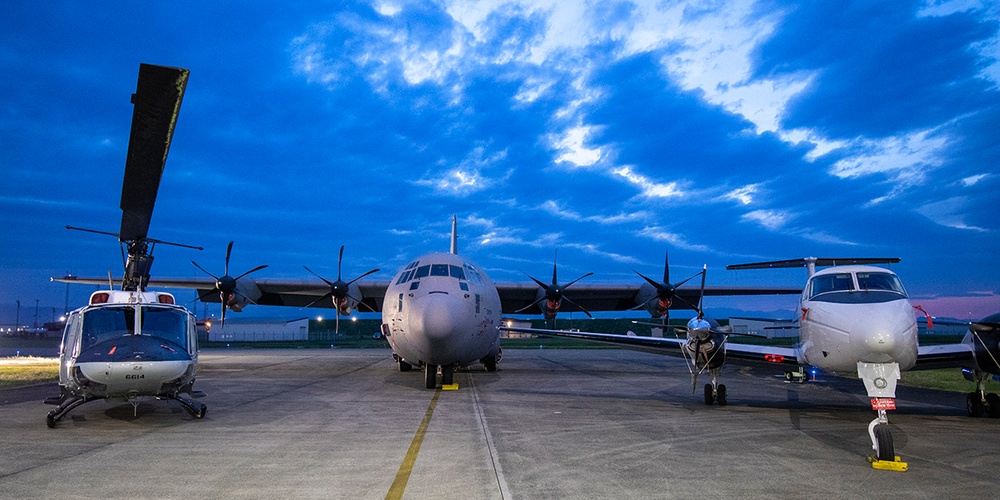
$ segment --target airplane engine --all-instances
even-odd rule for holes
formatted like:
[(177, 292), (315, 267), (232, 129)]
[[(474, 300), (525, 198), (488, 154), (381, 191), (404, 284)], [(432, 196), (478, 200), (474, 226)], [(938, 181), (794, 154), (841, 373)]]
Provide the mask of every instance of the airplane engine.
[(973, 323), (963, 342), (972, 345), (977, 366), (979, 370), (994, 374), (1000, 374), (1000, 337), (1000, 313), (986, 317), (982, 321)]

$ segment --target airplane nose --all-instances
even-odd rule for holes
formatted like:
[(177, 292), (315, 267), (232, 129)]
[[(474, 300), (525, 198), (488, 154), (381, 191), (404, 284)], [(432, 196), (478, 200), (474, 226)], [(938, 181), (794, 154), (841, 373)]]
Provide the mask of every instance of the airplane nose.
[(879, 324), (869, 324), (869, 329), (865, 338), (865, 345), (870, 352), (884, 354), (894, 353), (896, 347), (897, 339), (889, 327), (889, 325)]
[(450, 305), (447, 294), (431, 294), (423, 298), (421, 306), (414, 309), (419, 312), (413, 317), (415, 330), (422, 331), (425, 337), (431, 342), (440, 342), (451, 338), (456, 331), (458, 323), (456, 313)]

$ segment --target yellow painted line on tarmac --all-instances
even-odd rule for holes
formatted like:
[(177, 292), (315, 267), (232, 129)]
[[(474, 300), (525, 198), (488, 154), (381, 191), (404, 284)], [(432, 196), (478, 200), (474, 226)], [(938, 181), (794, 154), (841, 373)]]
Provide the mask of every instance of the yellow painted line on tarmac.
[(404, 492), (428, 427), (442, 389), (437, 389), (435, 393), (412, 441), (393, 482), (386, 496), (386, 500), (397, 500), (402, 498)]

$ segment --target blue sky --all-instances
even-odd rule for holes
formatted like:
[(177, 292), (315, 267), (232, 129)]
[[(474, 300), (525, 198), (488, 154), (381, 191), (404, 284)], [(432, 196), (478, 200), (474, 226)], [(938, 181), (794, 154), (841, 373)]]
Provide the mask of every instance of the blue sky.
[[(638, 282), (631, 269), (659, 277), (665, 249), (670, 251), (673, 277), (689, 276), (708, 263), (710, 284), (722, 285), (801, 285), (803, 270), (726, 272), (725, 264), (804, 257), (891, 256), (914, 301), (936, 315), (978, 318), (1000, 310), (997, 189), (1000, 179), (1000, 6), (980, 1), (730, 2), (274, 2), (188, 4), (168, 2), (34, 2), (13, 0), (0, 4), (0, 57), (5, 73), (0, 111), (0, 308), (15, 303), (62, 307), (67, 291), (48, 276), (121, 274), (121, 257), (113, 239), (64, 230), (66, 224), (116, 232), (120, 222), (119, 198), (132, 109), (129, 102), (140, 62), (186, 67), (191, 75), (153, 218), (150, 237), (204, 246), (204, 252), (159, 246), (153, 276), (200, 277), (190, 260), (221, 272), (226, 242), (236, 240), (232, 264), (236, 273), (266, 262), (260, 277), (310, 278), (301, 265), (335, 277), (337, 250), (346, 244), (344, 276), (381, 266), (385, 280), (417, 254), (447, 250), (451, 214), (459, 215), (460, 248), (498, 281), (526, 281), (522, 271), (547, 280), (556, 249), (564, 281), (593, 270), (592, 282)], [(718, 299), (715, 305), (760, 310), (794, 308), (794, 297), (775, 299)], [(70, 307), (83, 303), (90, 287), (69, 290)]]

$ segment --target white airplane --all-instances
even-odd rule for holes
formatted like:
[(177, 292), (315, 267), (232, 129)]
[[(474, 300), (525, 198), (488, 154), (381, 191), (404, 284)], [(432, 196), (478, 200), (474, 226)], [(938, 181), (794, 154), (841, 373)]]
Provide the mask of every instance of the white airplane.
[[(602, 341), (647, 348), (661, 348), (663, 353), (687, 357), (696, 370), (709, 370), (713, 376), (712, 385), (706, 385), (705, 402), (710, 405), (714, 399), (725, 405), (725, 385), (716, 385), (717, 371), (727, 358), (742, 363), (773, 363), (798, 366), (797, 374), (804, 376), (803, 366), (836, 373), (856, 373), (863, 381), (877, 416), (868, 427), (875, 456), (881, 462), (895, 462), (895, 452), (886, 412), (895, 408), (895, 387), (902, 371), (951, 367), (970, 368), (971, 380), (977, 381), (977, 390), (969, 394), (969, 413), (975, 417), (984, 412), (1000, 417), (1000, 396), (984, 394), (985, 379), (998, 372), (996, 358), (1000, 354), (994, 324), (986, 322), (972, 329), (962, 344), (919, 347), (914, 309), (897, 275), (890, 270), (865, 264), (894, 263), (900, 259), (853, 259), (808, 258), (727, 266), (727, 270), (790, 267), (807, 267), (809, 278), (800, 296), (798, 325), (801, 342), (794, 348), (786, 348), (728, 343), (731, 330), (720, 329), (699, 316), (688, 323), (686, 339), (659, 338), (584, 332), (573, 332), (512, 328), (508, 330)], [(835, 266), (819, 271), (815, 266)]]

